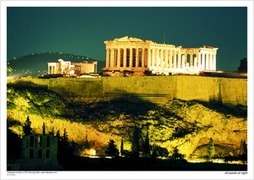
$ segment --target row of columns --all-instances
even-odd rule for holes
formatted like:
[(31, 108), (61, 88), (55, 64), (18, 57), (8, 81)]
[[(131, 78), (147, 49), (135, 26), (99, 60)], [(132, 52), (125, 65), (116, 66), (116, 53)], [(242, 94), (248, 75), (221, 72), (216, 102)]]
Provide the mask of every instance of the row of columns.
[(110, 67), (114, 67), (118, 68), (123, 67), (147, 67), (147, 60), (148, 54), (147, 56), (148, 49), (146, 48), (112, 48), (114, 49), (107, 48), (106, 51), (106, 68)]
[(182, 68), (182, 69), (190, 67), (194, 69), (205, 70), (216, 70), (216, 52), (208, 52), (186, 53), (182, 53), (181, 49), (173, 49), (151, 48), (106, 48), (106, 68), (135, 67), (147, 67), (156, 68), (156, 67), (173, 69)]

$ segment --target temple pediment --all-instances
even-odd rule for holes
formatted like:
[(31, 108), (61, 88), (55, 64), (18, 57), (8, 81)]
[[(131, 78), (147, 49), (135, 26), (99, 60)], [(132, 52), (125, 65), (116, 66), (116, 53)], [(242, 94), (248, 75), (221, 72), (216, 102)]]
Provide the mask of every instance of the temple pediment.
[(114, 39), (114, 41), (125, 41), (138, 42), (143, 42), (143, 40), (138, 38), (126, 36), (123, 37)]

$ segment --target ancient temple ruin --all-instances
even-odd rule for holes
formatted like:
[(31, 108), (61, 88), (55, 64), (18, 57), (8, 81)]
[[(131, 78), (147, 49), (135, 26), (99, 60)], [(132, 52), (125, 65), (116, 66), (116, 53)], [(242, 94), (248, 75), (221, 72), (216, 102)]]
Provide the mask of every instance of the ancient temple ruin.
[(57, 137), (51, 134), (30, 134), (28, 135), (24, 135), (22, 139), (22, 169), (25, 170), (55, 170), (60, 168), (57, 159), (58, 140)]
[(49, 75), (56, 74), (60, 74), (68, 76), (78, 76), (84, 74), (90, 74), (97, 73), (97, 61), (89, 61), (77, 62), (65, 61), (61, 59), (60, 59), (56, 62), (48, 62), (48, 73)]
[(194, 48), (184, 48), (181, 46), (177, 46), (169, 44), (161, 44), (148, 40), (144, 40), (137, 38), (125, 36), (121, 38), (117, 38), (113, 40), (105, 41), (106, 49), (106, 66), (103, 70), (103, 75), (115, 76), (130, 75), (143, 75), (148, 72), (152, 74), (162, 75), (179, 74), (197, 74), (201, 71), (216, 71), (216, 56), (218, 48), (206, 45), (202, 47)]

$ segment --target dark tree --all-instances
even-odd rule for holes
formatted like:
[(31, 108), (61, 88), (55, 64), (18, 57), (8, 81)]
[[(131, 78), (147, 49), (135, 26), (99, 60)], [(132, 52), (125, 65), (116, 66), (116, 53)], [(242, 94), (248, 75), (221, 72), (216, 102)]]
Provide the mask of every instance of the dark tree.
[(214, 153), (214, 143), (212, 138), (210, 138), (208, 145), (208, 151), (207, 149), (208, 157), (208, 161), (211, 161), (212, 157), (213, 159)]
[(247, 67), (248, 63), (247, 62), (247, 58), (244, 58), (240, 60), (240, 66), (238, 68), (238, 73), (247, 73), (247, 69), (249, 69)]
[(50, 133), (50, 134), (54, 136), (55, 132), (54, 131), (54, 127), (53, 127)]
[(89, 149), (91, 145), (90, 144), (88, 140), (87, 134), (85, 138), (84, 147), (85, 149)]
[(44, 122), (43, 121), (42, 134), (45, 135), (46, 131), (46, 127)]
[(144, 70), (144, 74), (147, 76), (149, 76), (153, 75), (152, 71), (147, 70), (145, 72)]
[(143, 153), (146, 155), (150, 155), (150, 146), (149, 139), (149, 135), (148, 130), (147, 132), (143, 146)]
[(73, 157), (74, 159), (74, 152), (73, 148), (68, 141), (68, 137), (66, 129), (64, 129), (64, 132), (62, 138), (60, 135), (60, 131), (58, 130), (56, 134), (56, 137), (58, 137), (58, 148), (57, 157), (59, 164), (68, 169), (69, 168), (71, 168)]
[(135, 156), (139, 156), (140, 148), (141, 131), (138, 127), (137, 127), (135, 127), (133, 132), (132, 143), (132, 154)]
[(122, 138), (120, 148), (120, 154), (123, 155), (124, 149), (124, 143)]
[(15, 159), (19, 159), (21, 158), (22, 146), (22, 141), (18, 135), (14, 133), (9, 129), (7, 127), (7, 160)]
[(29, 116), (27, 116), (27, 118), (25, 122), (23, 127), (23, 131), (24, 135), (28, 135), (32, 133), (31, 122)]
[(242, 162), (247, 162), (247, 145), (245, 141), (246, 140), (241, 140), (240, 148), (239, 157)]
[(169, 153), (167, 149), (159, 146), (157, 145), (153, 145), (152, 148), (152, 157), (167, 157)]
[(245, 141), (246, 140), (241, 140), (240, 145), (240, 155), (247, 154), (247, 145)]
[(57, 130), (56, 136), (58, 139), (59, 141), (60, 139), (60, 130)]
[(105, 150), (105, 154), (109, 156), (115, 157), (119, 155), (119, 152), (115, 144), (114, 140), (110, 140), (108, 143), (108, 144)]
[(68, 137), (66, 129), (64, 127), (63, 140), (67, 142), (68, 141)]
[(172, 159), (175, 160), (183, 160), (184, 159), (184, 155), (180, 154), (178, 149), (179, 148), (175, 147), (172, 155)]

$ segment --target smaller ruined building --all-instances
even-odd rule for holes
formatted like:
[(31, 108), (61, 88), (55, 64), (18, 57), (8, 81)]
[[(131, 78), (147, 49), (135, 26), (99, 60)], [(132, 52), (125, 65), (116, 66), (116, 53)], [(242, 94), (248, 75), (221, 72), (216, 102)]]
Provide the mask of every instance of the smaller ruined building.
[(115, 76), (130, 75), (144, 75), (148, 73), (151, 74), (163, 75), (176, 74), (197, 74), (201, 71), (216, 71), (216, 56), (218, 48), (206, 45), (201, 47), (193, 48), (184, 48), (181, 46), (177, 46), (169, 44), (161, 44), (148, 40), (144, 40), (137, 38), (125, 36), (121, 38), (117, 38), (113, 40), (105, 41), (106, 49), (106, 66), (103, 70), (103, 75)]
[(58, 138), (51, 134), (31, 134), (27, 135), (24, 135), (22, 139), (22, 160), (21, 166), (22, 170), (56, 170), (60, 168), (60, 167), (57, 160)]
[(48, 62), (48, 73), (49, 75), (56, 74), (60, 74), (68, 76), (73, 76), (77, 75), (78, 76), (84, 74), (90, 74), (97, 73), (97, 61), (89, 61), (77, 62), (65, 61), (61, 59), (60, 59), (56, 62)]

